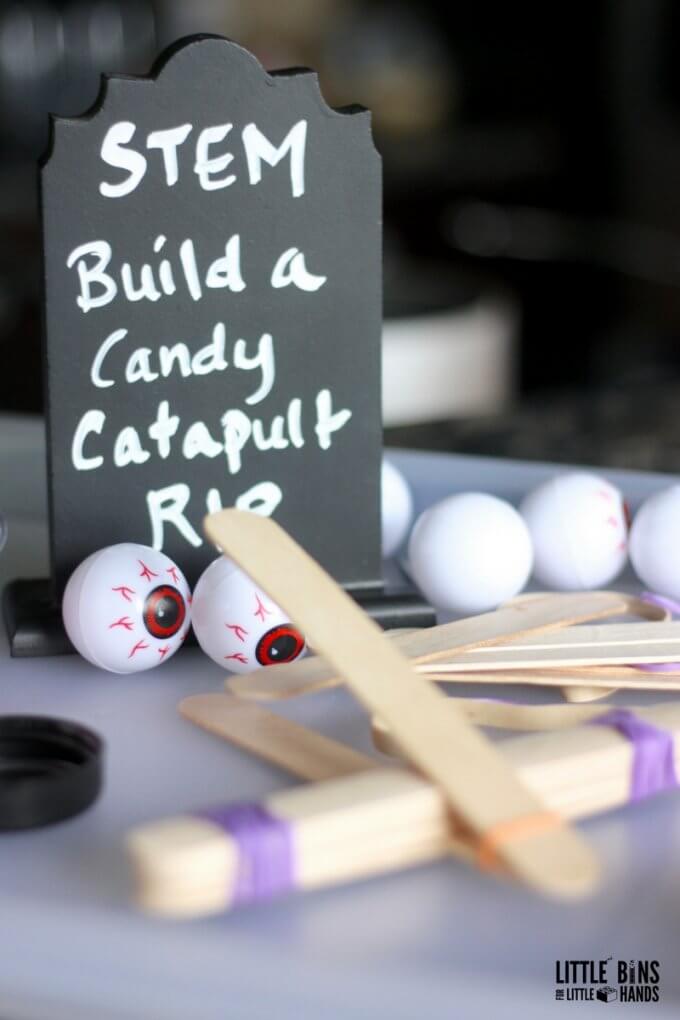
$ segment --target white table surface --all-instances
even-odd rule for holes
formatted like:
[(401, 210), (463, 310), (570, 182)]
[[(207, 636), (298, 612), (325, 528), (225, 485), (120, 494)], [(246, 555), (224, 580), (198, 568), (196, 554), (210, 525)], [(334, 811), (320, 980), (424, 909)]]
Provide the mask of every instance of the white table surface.
[[(0, 1017), (4, 1020), (65, 1020), (249, 1018), (464, 1017), (520, 1017), (526, 1020), (566, 1015), (602, 1017), (600, 1004), (554, 1002), (556, 959), (658, 959), (661, 963), (661, 1003), (645, 1007), (658, 1017), (677, 1016), (680, 1006), (680, 798), (674, 793), (585, 822), (582, 827), (605, 863), (605, 881), (596, 898), (572, 906), (545, 902), (514, 885), (497, 883), (452, 860), (340, 888), (304, 895), (206, 920), (170, 924), (141, 916), (132, 908), (120, 839), (127, 828), (149, 819), (218, 802), (257, 798), (293, 782), (289, 777), (189, 725), (176, 714), (176, 702), (188, 694), (221, 689), (222, 671), (196, 649), (185, 649), (161, 669), (125, 678), (99, 672), (78, 657), (10, 660), (4, 633), (0, 634), (0, 713), (49, 713), (77, 719), (97, 729), (107, 741), (106, 783), (100, 800), (84, 815), (48, 829), (0, 835)], [(0, 419), (0, 507), (9, 515), (9, 544), (0, 556), (0, 580), (44, 574), (46, 561), (44, 465), (40, 422)], [(482, 489), (517, 501), (526, 489), (552, 471), (548, 466), (429, 454), (399, 453), (394, 458), (413, 483), (419, 507), (453, 490)], [(368, 749), (367, 720), (348, 694), (336, 690), (287, 704), (286, 714)], [(668, 479), (607, 471), (625, 490), (633, 505)], [(518, 688), (511, 693), (526, 700), (551, 700), (556, 696)], [(636, 1006), (609, 1004), (607, 1010), (629, 1016)], [(635, 703), (661, 701), (662, 695), (637, 695)]]

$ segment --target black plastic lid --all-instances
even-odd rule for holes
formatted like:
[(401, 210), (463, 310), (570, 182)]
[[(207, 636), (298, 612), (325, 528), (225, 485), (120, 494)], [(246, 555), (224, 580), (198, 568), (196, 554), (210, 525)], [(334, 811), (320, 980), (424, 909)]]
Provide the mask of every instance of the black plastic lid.
[(101, 789), (103, 742), (96, 733), (77, 723), (57, 718), (36, 716), (0, 716), (0, 831), (45, 826), (76, 815), (92, 804)]

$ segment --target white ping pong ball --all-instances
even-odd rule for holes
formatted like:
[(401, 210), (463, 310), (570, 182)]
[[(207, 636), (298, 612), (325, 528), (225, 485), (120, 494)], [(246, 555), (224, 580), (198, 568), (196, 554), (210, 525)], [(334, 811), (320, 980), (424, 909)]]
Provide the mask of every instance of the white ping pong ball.
[(62, 601), (63, 622), (69, 638), (80, 655), (96, 666), (114, 673), (127, 674), (150, 669), (169, 659), (181, 645), (189, 629), (191, 598), (190, 590), (181, 571), (165, 554), (144, 545), (124, 543), (104, 548), (90, 555), (76, 569), (67, 582)]
[(413, 519), (413, 500), (410, 488), (402, 473), (388, 460), (383, 457), (381, 471), (381, 513), (382, 535), (382, 558), (389, 558), (397, 551), (406, 537)]
[(415, 581), (428, 600), (438, 609), (471, 614), (485, 612), (510, 599), (523, 589), (531, 572), (532, 550), (528, 529), (517, 511), (508, 502), (484, 493), (466, 493), (448, 497), (424, 512), (416, 522), (409, 543), (410, 571)]
[(520, 506), (520, 511), (529, 528), (534, 548), (534, 575), (540, 583), (557, 590), (577, 590), (601, 588), (610, 583), (623, 569), (627, 560), (628, 538), (628, 524), (627, 509), (621, 492), (604, 478), (592, 473), (578, 471), (558, 475), (540, 484), (525, 497)]
[(219, 665), (232, 672), (248, 673), (261, 667), (291, 662), (300, 657), (305, 651), (305, 640), (283, 611), (255, 585), (253, 581), (228, 558), (221, 556), (208, 566), (196, 583), (192, 606), (192, 621), (194, 632), (203, 651)]
[(645, 586), (655, 592), (676, 599), (680, 599), (680, 484), (676, 484), (647, 498), (636, 514), (631, 528), (629, 544), (631, 561), (636, 573)]

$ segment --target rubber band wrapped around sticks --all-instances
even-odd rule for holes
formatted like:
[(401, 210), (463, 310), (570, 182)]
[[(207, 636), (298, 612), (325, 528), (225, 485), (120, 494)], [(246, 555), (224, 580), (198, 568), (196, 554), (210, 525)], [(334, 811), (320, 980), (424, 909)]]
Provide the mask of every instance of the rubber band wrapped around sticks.
[(295, 889), (294, 872), (293, 839), (292, 828), (284, 819), (278, 818), (258, 803), (242, 803), (200, 811), (194, 816), (216, 825), (232, 839), (237, 851), (236, 871), (231, 892), (231, 901), (234, 906), (268, 900)]
[(490, 871), (502, 870), (502, 866), (498, 856), (499, 849), (508, 843), (537, 835), (551, 830), (561, 824), (561, 818), (557, 813), (548, 811), (518, 817), (501, 822), (488, 829), (478, 840), (476, 846), (476, 863), (481, 870)]
[[(584, 705), (547, 705), (535, 706), (519, 705), (497, 699), (456, 699), (469, 719), (479, 725), (502, 729), (544, 731), (563, 729), (585, 724), (590, 724), (614, 729), (631, 743), (633, 751), (631, 770), (629, 801), (635, 802), (679, 786), (675, 764), (675, 747), (672, 733), (645, 720), (633, 710), (621, 708), (605, 709)], [(377, 750), (392, 757), (400, 757), (400, 752), (389, 731), (380, 720), (373, 718), (372, 723), (373, 740)]]
[(629, 710), (621, 709), (613, 709), (592, 720), (592, 724), (614, 728), (632, 744), (633, 756), (631, 771), (630, 802), (634, 802), (674, 788), (678, 786), (674, 757), (674, 742), (672, 734), (642, 719)]

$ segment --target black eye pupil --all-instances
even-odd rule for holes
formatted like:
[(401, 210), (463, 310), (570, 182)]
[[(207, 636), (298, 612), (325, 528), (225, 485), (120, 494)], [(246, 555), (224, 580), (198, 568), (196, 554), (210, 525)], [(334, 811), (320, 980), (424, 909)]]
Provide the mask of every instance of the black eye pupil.
[(176, 622), (179, 616), (179, 607), (177, 601), (167, 596), (163, 596), (156, 604), (154, 608), (154, 616), (158, 623), (165, 627), (169, 627)]
[(151, 590), (145, 601), (143, 615), (144, 623), (147, 630), (154, 637), (162, 639), (171, 637), (179, 631), (185, 619), (186, 611), (184, 600), (180, 592), (172, 586), (164, 585)]
[(282, 635), (275, 640), (270, 646), (269, 650), (270, 658), (284, 660), (296, 653), (297, 641), (292, 635)]

